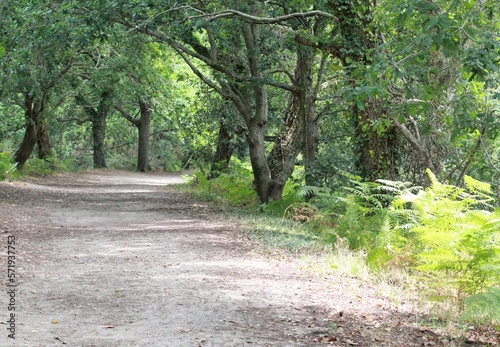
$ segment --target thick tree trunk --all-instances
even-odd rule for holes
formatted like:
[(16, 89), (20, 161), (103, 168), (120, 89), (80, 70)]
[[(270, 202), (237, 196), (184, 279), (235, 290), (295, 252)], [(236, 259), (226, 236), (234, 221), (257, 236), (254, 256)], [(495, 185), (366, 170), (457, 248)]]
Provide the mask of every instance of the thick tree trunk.
[(249, 147), (250, 159), (253, 171), (255, 188), (261, 202), (262, 203), (267, 203), (270, 197), (271, 179), (271, 173), (267, 161), (265, 149), (265, 140), (266, 124), (252, 118), (248, 125), (248, 132), (247, 139)]
[(140, 119), (137, 124), (138, 132), (138, 160), (137, 167), (138, 171), (144, 172), (150, 170), (149, 159), (149, 139), (150, 131), (151, 113), (151, 109), (148, 103), (139, 100), (140, 114)]
[(15, 153), (14, 160), (17, 164), (17, 169), (21, 172), (26, 162), (30, 157), (36, 144), (36, 138), (37, 132), (35, 123), (30, 120), (26, 127), (24, 135), (22, 142), (20, 146)]
[(14, 156), (14, 160), (17, 164), (17, 169), (22, 172), (24, 165), (31, 155), (37, 142), (37, 121), (43, 111), (45, 98), (43, 94), (38, 100), (33, 96), (26, 94), (25, 97), (25, 105), (26, 127), (23, 139)]
[(272, 183), (270, 194), (271, 200), (277, 200), (281, 198), (285, 184), (293, 172), (297, 155), (302, 148), (302, 129), (301, 118), (297, 109), (299, 105), (294, 94), (290, 94), (286, 114), (283, 121), (283, 128), (278, 136), (274, 145), (268, 157), (268, 164), (270, 168)]
[(99, 118), (92, 121), (92, 128), (93, 150), (93, 158), (94, 168), (106, 168), (105, 151), (105, 136), (106, 118)]
[[(368, 180), (374, 180), (380, 178), (394, 178), (397, 174), (396, 162), (397, 158), (397, 151), (396, 130), (393, 126), (382, 131), (371, 126), (387, 112), (380, 106), (381, 102), (372, 98), (367, 97), (353, 104), (350, 114), (355, 130), (353, 141), (356, 157), (355, 165), (359, 175)], [(329, 0), (328, 5), (336, 16), (343, 41), (342, 45), (336, 49), (336, 53), (346, 69), (347, 77), (353, 88), (357, 87), (358, 78), (356, 72), (358, 66), (369, 66), (372, 62), (369, 51), (376, 47), (376, 35), (372, 28), (374, 5), (370, 0), (363, 0), (356, 2), (348, 0)], [(364, 107), (359, 107), (360, 103)]]
[(302, 152), (304, 159), (306, 185), (313, 186), (321, 186), (321, 180), (316, 169), (316, 157), (318, 150), (319, 132), (318, 119), (315, 110), (315, 103), (316, 93), (313, 87), (313, 68), (315, 53), (314, 49), (310, 47), (299, 45), (297, 51), (297, 66), (295, 75), (300, 92), (295, 96), (299, 105), (298, 111), (302, 120), (303, 146)]
[(105, 151), (105, 141), (106, 127), (107, 117), (109, 112), (110, 106), (110, 100), (113, 93), (106, 91), (101, 94), (101, 99), (98, 108), (97, 112), (91, 112), (93, 148), (94, 168), (106, 168)]
[(306, 184), (317, 186), (321, 184), (315, 169), (315, 162), (318, 149), (318, 120), (315, 113), (315, 102), (316, 92), (313, 87), (312, 73), (315, 54), (315, 50), (310, 47), (298, 45), (297, 50), (297, 61), (294, 76), (296, 91), (290, 94), (286, 115), (283, 122), (284, 126), (268, 158), (272, 179), (272, 188), (270, 194), (271, 199), (279, 199), (283, 192), (283, 188), (293, 171), (297, 154), (302, 150), (306, 174)]
[(50, 135), (47, 121), (43, 115), (36, 118), (35, 122), (37, 130), (37, 135), (38, 157), (41, 159), (45, 160), (53, 156), (53, 152), (52, 147), (50, 139)]
[(227, 125), (224, 119), (221, 120), (218, 134), (216, 150), (215, 155), (213, 160), (208, 178), (211, 179), (217, 178), (221, 173), (227, 172), (231, 158), (235, 148), (234, 144), (232, 142), (234, 136)]
[(354, 106), (352, 117), (354, 120), (355, 133), (354, 144), (354, 150), (356, 157), (355, 165), (357, 169), (357, 173), (366, 180), (373, 181), (380, 178), (389, 179), (398, 179), (397, 162), (397, 134), (396, 129), (393, 125), (381, 132), (371, 126), (380, 114), (386, 113), (377, 105), (378, 103), (372, 100), (368, 100), (366, 105), (362, 110)]
[[(249, 147), (250, 159), (253, 170), (255, 187), (261, 203), (268, 203), (271, 184), (271, 172), (266, 158), (265, 137), (267, 128), (268, 112), (268, 99), (264, 84), (258, 83), (252, 83), (253, 99), (248, 91), (242, 100), (235, 102), (236, 106), (245, 120), (248, 131), (247, 139)], [(263, 77), (260, 68), (259, 55), (260, 53), (255, 41), (259, 37), (258, 26), (245, 22), (243, 25), (243, 34), (248, 56), (247, 56), (250, 75), (258, 81)], [(255, 101), (253, 107), (251, 100)], [(254, 109), (253, 115), (250, 110)]]

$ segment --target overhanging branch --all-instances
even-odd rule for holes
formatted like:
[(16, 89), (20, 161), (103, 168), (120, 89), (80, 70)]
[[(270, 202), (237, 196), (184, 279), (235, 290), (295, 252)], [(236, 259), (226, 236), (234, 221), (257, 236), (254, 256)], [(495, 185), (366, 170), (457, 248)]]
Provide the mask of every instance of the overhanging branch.
[(235, 17), (239, 17), (246, 21), (250, 22), (254, 24), (275, 24), (288, 21), (294, 19), (302, 19), (310, 17), (320, 17), (335, 18), (334, 16), (328, 13), (322, 11), (316, 10), (307, 12), (303, 12), (293, 13), (278, 17), (273, 18), (265, 17), (261, 17), (255, 16), (236, 10), (229, 9), (220, 12), (210, 13), (189, 17), (191, 19), (203, 17), (208, 19), (206, 20), (213, 21), (222, 18)]

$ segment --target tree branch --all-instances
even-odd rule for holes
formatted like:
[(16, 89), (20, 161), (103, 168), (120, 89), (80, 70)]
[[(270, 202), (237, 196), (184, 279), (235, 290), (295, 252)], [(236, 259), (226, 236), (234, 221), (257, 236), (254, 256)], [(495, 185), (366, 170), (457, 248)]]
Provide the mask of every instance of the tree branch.
[(72, 68), (73, 64), (73, 57), (71, 57), (67, 65), (61, 70), (57, 76), (56, 76), (49, 82), (45, 88), (45, 90), (48, 90), (54, 87), (61, 78)]
[(135, 126), (137, 126), (141, 120), (137, 119), (125, 111), (121, 105), (115, 105), (114, 108), (116, 110), (127, 120)]
[(189, 17), (189, 19), (193, 19), (202, 17), (207, 18), (208, 21), (213, 21), (221, 18), (234, 17), (239, 17), (248, 22), (255, 24), (275, 24), (288, 21), (292, 19), (302, 19), (310, 17), (320, 17), (335, 18), (335, 16), (325, 12), (317, 10), (306, 12), (301, 12), (293, 13), (278, 17), (274, 18), (262, 17), (255, 16), (236, 10), (228, 9), (220, 12), (210, 13)]
[(183, 59), (189, 64), (186, 58), (186, 54), (201, 61), (211, 68), (226, 75), (229, 78), (241, 82), (250, 82), (264, 84), (287, 90), (287, 91), (296, 92), (296, 88), (291, 85), (286, 84), (274, 81), (267, 80), (261, 77), (252, 77), (237, 74), (227, 69), (222, 65), (219, 64), (214, 60), (210, 58), (210, 54), (201, 54), (190, 49), (162, 33), (137, 25), (132, 24), (122, 20), (118, 20), (117, 22), (129, 28), (134, 29), (146, 35), (159, 39), (160, 41), (169, 45), (179, 54), (184, 53)]
[[(138, 140), (134, 140), (134, 141), (129, 142), (118, 145), (111, 147), (107, 148), (107, 150), (110, 150), (115, 149), (129, 145), (134, 144), (138, 142)], [(151, 137), (160, 133), (165, 133), (170, 132), (173, 130), (165, 129), (163, 130), (157, 131), (150, 134), (149, 133), (149, 137)]]
[(408, 129), (405, 125), (400, 123), (392, 117), (390, 117), (391, 122), (396, 128), (410, 144), (415, 151), (419, 154), (424, 161), (425, 165), (433, 172), (435, 172), (435, 167), (432, 160), (428, 154), (418, 141)]

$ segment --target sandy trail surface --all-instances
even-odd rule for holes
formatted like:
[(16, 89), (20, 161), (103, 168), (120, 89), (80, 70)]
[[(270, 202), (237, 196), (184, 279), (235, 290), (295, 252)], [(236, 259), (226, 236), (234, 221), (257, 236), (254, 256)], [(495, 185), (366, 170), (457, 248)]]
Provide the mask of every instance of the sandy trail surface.
[[(0, 183), (0, 223), (2, 254), (6, 255), (1, 269), (3, 288), (0, 298), (0, 346), (138, 347), (143, 346), (199, 347), (219, 346), (453, 346), (452, 341), (416, 325), (419, 319), (410, 305), (385, 298), (376, 286), (355, 279), (320, 276), (302, 271), (300, 261), (292, 256), (278, 258), (264, 254), (258, 245), (221, 216), (210, 212), (207, 206), (174, 189), (172, 185), (184, 181), (180, 175), (98, 170), (75, 174), (62, 174), (47, 178), (30, 179), (26, 182)], [(9, 288), (7, 254), (9, 240), (15, 240), (13, 280)], [(15, 311), (8, 311), (9, 303), (13, 304)], [(13, 326), (15, 339), (9, 338)], [(13, 312), (15, 323), (9, 322)]]

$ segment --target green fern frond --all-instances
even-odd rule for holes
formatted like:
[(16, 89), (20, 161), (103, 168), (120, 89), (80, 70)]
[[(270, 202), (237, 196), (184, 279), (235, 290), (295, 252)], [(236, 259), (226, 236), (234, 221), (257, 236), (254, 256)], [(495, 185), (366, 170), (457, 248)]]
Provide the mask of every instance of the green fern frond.
[(464, 312), (461, 317), (464, 320), (473, 322), (477, 324), (488, 323), (500, 324), (500, 288), (490, 288), (487, 292), (474, 295), (464, 299)]
[(298, 189), (297, 194), (296, 194), (298, 198), (302, 198), (310, 196), (329, 196), (331, 195), (331, 191), (329, 188), (313, 186), (303, 186)]

